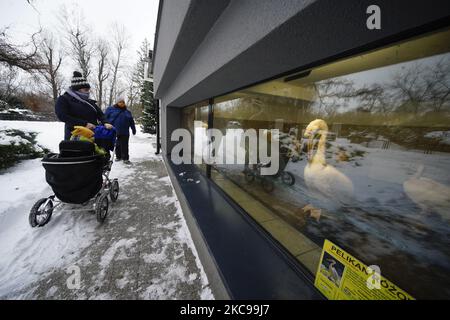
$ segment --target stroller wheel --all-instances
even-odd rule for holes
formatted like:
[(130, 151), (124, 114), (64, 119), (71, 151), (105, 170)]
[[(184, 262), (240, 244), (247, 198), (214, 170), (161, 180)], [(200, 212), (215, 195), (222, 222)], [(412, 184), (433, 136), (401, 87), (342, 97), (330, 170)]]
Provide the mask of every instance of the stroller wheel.
[(295, 178), (293, 174), (289, 172), (285, 171), (284, 171), (281, 176), (282, 181), (285, 185), (292, 186), (295, 184)]
[(111, 184), (109, 194), (110, 192), (110, 197), (112, 202), (116, 202), (118, 198), (119, 194), (119, 183), (117, 179), (114, 179)]
[(97, 220), (98, 222), (103, 223), (106, 218), (107, 214), (108, 214), (109, 202), (108, 198), (106, 194), (104, 194), (97, 198), (95, 205), (95, 209)]
[(274, 185), (273, 181), (269, 179), (265, 178), (263, 178), (262, 181), (262, 186), (265, 191), (269, 193), (273, 191), (275, 186)]
[(252, 183), (255, 179), (255, 174), (251, 171), (247, 171), (243, 174), (245, 174), (245, 181), (248, 183)]
[(52, 200), (48, 198), (44, 198), (37, 201), (32, 208), (29, 215), (29, 223), (31, 227), (42, 227), (50, 221), (52, 214), (54, 208)]

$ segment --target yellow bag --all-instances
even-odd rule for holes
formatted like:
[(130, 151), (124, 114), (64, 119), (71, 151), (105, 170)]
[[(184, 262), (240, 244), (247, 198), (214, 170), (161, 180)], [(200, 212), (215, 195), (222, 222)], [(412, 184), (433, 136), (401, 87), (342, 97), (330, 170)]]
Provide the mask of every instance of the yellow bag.
[(72, 133), (72, 136), (82, 136), (90, 139), (91, 138), (94, 136), (94, 132), (91, 130), (85, 127), (79, 126), (74, 126), (74, 130), (70, 133)]

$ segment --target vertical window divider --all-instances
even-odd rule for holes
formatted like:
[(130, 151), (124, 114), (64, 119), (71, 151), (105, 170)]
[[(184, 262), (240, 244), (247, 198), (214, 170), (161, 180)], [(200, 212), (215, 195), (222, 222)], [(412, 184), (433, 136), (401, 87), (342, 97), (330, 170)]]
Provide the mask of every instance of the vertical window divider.
[[(208, 129), (210, 129), (214, 127), (213, 119), (214, 117), (214, 99), (212, 98), (211, 97), (208, 101)], [(206, 174), (208, 179), (212, 178), (211, 177), (211, 170), (212, 166), (209, 164), (207, 164), (206, 169)], [(210, 143), (210, 138), (211, 138), (208, 134), (208, 140)], [(209, 145), (209, 148), (211, 148), (211, 142)], [(216, 154), (212, 155), (215, 156), (215, 155)]]

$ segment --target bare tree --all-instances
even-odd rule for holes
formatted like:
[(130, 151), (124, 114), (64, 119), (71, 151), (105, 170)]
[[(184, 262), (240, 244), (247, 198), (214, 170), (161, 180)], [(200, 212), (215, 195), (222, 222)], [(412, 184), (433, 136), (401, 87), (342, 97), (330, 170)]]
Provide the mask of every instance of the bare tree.
[(136, 82), (134, 78), (134, 73), (133, 72), (129, 73), (128, 73), (126, 77), (127, 81), (127, 91), (128, 107), (133, 108), (139, 97), (140, 91), (140, 86)]
[(420, 63), (415, 63), (403, 71), (396, 73), (393, 78), (390, 84), (390, 89), (397, 100), (398, 108), (400, 110), (412, 112), (416, 115), (421, 113), (430, 111), (439, 112), (446, 108), (450, 108), (450, 73), (449, 58), (436, 61), (431, 61)]
[(431, 110), (435, 112), (440, 112), (445, 110), (450, 112), (450, 60), (449, 58), (443, 59), (437, 62), (435, 66), (432, 67), (426, 79), (428, 83), (432, 83), (430, 86), (430, 94)]
[(63, 59), (62, 55), (57, 47), (57, 43), (52, 34), (46, 33), (42, 40), (39, 48), (42, 56), (45, 60), (47, 67), (39, 71), (41, 75), (50, 88), (52, 97), (55, 104), (58, 97), (61, 93), (62, 82), (62, 78), (60, 74), (60, 69)]
[(390, 89), (400, 105), (397, 108), (398, 110), (411, 111), (416, 115), (420, 112), (423, 103), (426, 102), (431, 86), (425, 82), (423, 78), (424, 70), (422, 65), (416, 63), (407, 69), (394, 75), (390, 85)]
[(84, 17), (80, 11), (75, 8), (70, 13), (66, 6), (61, 6), (61, 15), (59, 18), (61, 24), (65, 26), (66, 39), (69, 45), (68, 56), (69, 54), (87, 79), (91, 73), (91, 60), (95, 52), (90, 35), (90, 29), (85, 22)]
[(128, 97), (128, 106), (135, 116), (135, 117), (140, 118), (142, 114), (144, 108), (144, 104), (147, 104), (142, 100), (149, 99), (148, 94), (149, 85), (144, 82), (145, 74), (145, 67), (149, 60), (150, 44), (147, 39), (144, 39), (138, 52), (138, 58), (131, 72), (127, 77), (128, 91), (127, 95)]
[(2, 100), (9, 103), (13, 96), (17, 95), (20, 87), (21, 87), (22, 81), (19, 79), (17, 71), (13, 67), (10, 66), (0, 69), (0, 100)]
[(338, 109), (346, 106), (349, 99), (357, 96), (357, 92), (355, 91), (353, 82), (344, 78), (337, 78), (335, 79), (324, 80), (314, 84), (317, 99), (314, 104), (314, 106), (318, 112), (324, 115), (329, 116), (333, 116), (340, 110)]
[(97, 77), (96, 81), (97, 81), (96, 91), (98, 104), (101, 108), (103, 104), (103, 98), (105, 97), (104, 92), (104, 82), (108, 79), (109, 75), (109, 71), (107, 67), (108, 61), (109, 45), (105, 40), (99, 39), (96, 46), (97, 59)]
[(10, 41), (7, 35), (7, 29), (2, 29), (0, 32), (0, 64), (5, 64), (5, 65), (19, 68), (28, 72), (45, 68), (45, 65), (42, 61), (38, 53), (38, 47), (36, 42), (36, 38), (40, 31), (34, 33), (31, 37), (31, 44), (32, 48), (30, 52), (26, 52), (26, 46), (13, 45)]
[(112, 105), (113, 103), (114, 96), (117, 95), (117, 79), (124, 53), (124, 50), (128, 42), (128, 35), (126, 30), (124, 26), (117, 23), (112, 25), (113, 39), (113, 44), (112, 42), (114, 54), (112, 61), (112, 77), (110, 90), (109, 97), (109, 105)]
[(389, 87), (384, 84), (375, 83), (363, 88), (356, 91), (356, 96), (360, 103), (358, 110), (372, 113), (377, 112), (385, 115), (391, 112), (395, 109), (395, 98), (389, 91)]

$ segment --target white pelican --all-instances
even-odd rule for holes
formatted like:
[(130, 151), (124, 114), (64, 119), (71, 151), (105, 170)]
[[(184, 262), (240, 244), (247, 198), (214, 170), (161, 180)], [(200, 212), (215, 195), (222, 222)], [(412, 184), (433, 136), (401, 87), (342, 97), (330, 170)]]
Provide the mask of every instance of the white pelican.
[[(307, 139), (306, 143), (308, 159), (308, 163), (304, 169), (304, 179), (307, 186), (310, 191), (318, 193), (327, 200), (331, 200), (335, 204), (341, 205), (344, 203), (350, 203), (353, 199), (354, 190), (352, 181), (349, 178), (332, 166), (326, 163), (325, 153), (328, 129), (326, 122), (320, 119), (316, 119), (309, 124), (306, 129), (303, 137)], [(320, 216), (320, 212), (315, 212), (315, 214)], [(313, 149), (316, 149), (315, 154)]]
[(415, 175), (411, 178), (405, 181), (403, 184), (404, 191), (408, 197), (424, 211), (430, 210), (436, 212), (446, 220), (450, 220), (450, 187), (447, 186), (428, 178), (422, 177), (424, 166), (420, 165)]
[(329, 279), (334, 282), (338, 287), (340, 282), (340, 277), (337, 271), (334, 267), (334, 266), (336, 263), (336, 261), (332, 259), (328, 259), (329, 263), (328, 269), (329, 275)]

